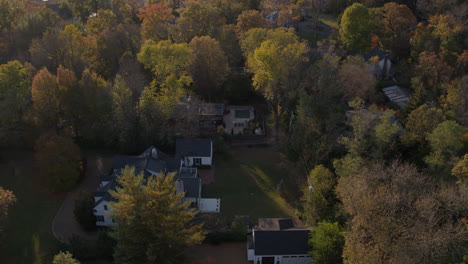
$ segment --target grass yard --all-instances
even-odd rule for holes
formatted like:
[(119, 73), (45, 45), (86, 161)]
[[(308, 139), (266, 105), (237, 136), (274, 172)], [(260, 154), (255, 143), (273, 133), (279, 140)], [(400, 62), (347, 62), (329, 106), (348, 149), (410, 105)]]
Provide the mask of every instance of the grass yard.
[(41, 189), (39, 182), (37, 171), (34, 165), (32, 152), (20, 151), (2, 153), (3, 158), (0, 162), (0, 186), (12, 191), (16, 194), (17, 202), (10, 209), (8, 219), (8, 224), (5, 228), (0, 247), (0, 263), (12, 264), (50, 263), (52, 255), (57, 253), (58, 244), (57, 240), (53, 237), (51, 230), (51, 223), (63, 199), (61, 196), (54, 196)]
[(215, 160), (216, 169), (215, 174), (215, 183), (211, 185), (207, 185), (203, 187), (203, 197), (212, 198), (221, 198), (221, 215), (229, 219), (236, 215), (248, 215), (254, 220), (263, 217), (290, 217), (294, 216), (294, 210), (279, 194), (278, 187), (281, 180), (288, 173), (279, 167), (280, 161), (280, 157), (279, 153), (270, 148), (235, 148), (230, 150), (230, 158), (219, 158)]
[(337, 15), (323, 14), (321, 14), (320, 17), (319, 21), (335, 29), (339, 29), (338, 19)]

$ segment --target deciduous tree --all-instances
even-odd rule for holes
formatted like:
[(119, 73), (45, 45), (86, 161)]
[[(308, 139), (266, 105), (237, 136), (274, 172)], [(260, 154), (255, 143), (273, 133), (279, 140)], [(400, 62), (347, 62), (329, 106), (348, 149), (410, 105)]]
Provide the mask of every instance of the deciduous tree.
[(466, 201), (468, 193), (463, 189), (453, 185), (443, 188), (438, 188), (430, 181), (429, 177), (419, 172), (415, 166), (396, 162), (386, 166), (381, 163), (350, 177), (340, 177), (337, 188), (337, 192), (343, 204), (343, 208), (348, 216), (348, 229), (345, 233), (345, 245), (343, 255), (344, 263), (409, 263), (433, 263), (456, 262), (466, 251), (465, 237), (468, 233), (462, 221), (466, 214)]
[(405, 53), (401, 51), (409, 50), (409, 42), (411, 33), (416, 25), (416, 18), (411, 10), (405, 5), (400, 5), (394, 2), (390, 2), (385, 4), (382, 8), (382, 12), (383, 16), (382, 22), (385, 28), (386, 36), (390, 43), (390, 46), (393, 52), (398, 55), (404, 55)]
[(237, 17), (236, 31), (239, 35), (253, 28), (261, 28), (266, 27), (266, 21), (265, 19), (259, 11), (255, 10), (245, 10)]
[(468, 129), (451, 120), (448, 120), (441, 123), (426, 137), (431, 147), (432, 151), (425, 159), (426, 163), (430, 166), (430, 168), (436, 171), (444, 171), (452, 168), (454, 164), (454, 160), (453, 159), (463, 147), (463, 143), (460, 138), (462, 136), (468, 131)]
[(169, 32), (170, 19), (175, 19), (174, 15), (171, 13), (171, 9), (165, 5), (161, 3), (151, 4), (147, 5), (144, 9), (140, 10), (139, 16), (142, 21), (141, 30), (141, 34), (144, 41), (149, 40), (159, 41), (160, 40), (167, 40)]
[(191, 78), (188, 76), (187, 71), (190, 65), (192, 57), (192, 51), (187, 44), (183, 43), (177, 44), (167, 40), (156, 43), (152, 40), (148, 41), (142, 46), (141, 51), (138, 55), (138, 59), (146, 68), (151, 70), (155, 77), (154, 81), (156, 85), (160, 87), (173, 88), (168, 85), (168, 81), (176, 79), (184, 87), (191, 83)]
[(75, 26), (70, 24), (66, 26), (63, 30), (50, 29), (46, 31), (41, 39), (33, 39), (30, 49), (32, 63), (37, 67), (47, 67), (50, 71), (54, 71), (60, 66), (62, 66), (73, 71), (79, 76), (80, 76), (83, 70), (91, 65), (96, 60), (96, 43), (95, 39), (88, 36), (84, 36), (82, 32)]
[(375, 77), (372, 73), (370, 66), (360, 57), (349, 56), (343, 63), (340, 68), (338, 72), (338, 77), (342, 87), (343, 87), (343, 95), (345, 99), (350, 100), (354, 98), (359, 97), (367, 101), (373, 101), (375, 94), (375, 88), (377, 81)]
[(35, 148), (35, 156), (40, 173), (42, 177), (52, 190), (57, 191), (63, 191), (68, 190), (75, 186), (79, 179), (79, 169), (81, 156), (79, 147), (69, 138), (57, 135), (54, 132), (50, 132), (43, 135), (37, 140)]
[[(291, 32), (279, 29), (269, 36), (267, 32), (266, 40), (259, 42), (254, 40), (257, 44), (260, 43), (259, 47), (254, 49), (253, 53), (247, 50), (247, 62), (248, 70), (253, 73), (252, 79), (254, 87), (262, 93), (268, 102), (269, 106), (272, 111), (275, 122), (275, 129), (278, 137), (279, 129), (279, 121), (287, 111), (289, 101), (294, 98), (296, 93), (299, 79), (298, 75), (300, 68), (307, 59), (305, 55), (307, 51), (307, 44), (299, 41), (297, 36), (291, 35)], [(255, 47), (255, 44), (250, 47)]]
[(444, 115), (441, 109), (438, 109), (434, 107), (430, 107), (426, 104), (419, 107), (411, 112), (408, 116), (405, 125), (405, 132), (401, 137), (404, 144), (408, 145), (424, 143), (428, 135), (432, 132), (435, 127), (445, 119)]
[(222, 95), (222, 86), (228, 75), (229, 69), (226, 56), (221, 48), (220, 43), (216, 40), (208, 36), (201, 37), (194, 37), (189, 45), (193, 52), (192, 61), (190, 65), (190, 72), (193, 79), (193, 88), (196, 93), (205, 99), (210, 100), (221, 95)]
[(318, 222), (325, 221), (332, 221), (336, 219), (337, 203), (337, 199), (335, 195), (336, 177), (330, 170), (322, 165), (317, 165), (310, 173), (308, 180), (308, 185), (305, 189), (303, 198), (305, 202), (303, 215), (305, 220), (308, 225), (316, 226)]
[(56, 255), (54, 257), (52, 264), (80, 264), (80, 262), (73, 258), (73, 256), (70, 252), (66, 251), (64, 252), (60, 252)]
[(190, 42), (193, 37), (198, 36), (208, 36), (215, 37), (221, 28), (226, 23), (225, 19), (221, 13), (220, 9), (208, 1), (187, 0), (185, 3), (185, 8), (180, 10), (180, 16), (177, 21), (177, 25), (171, 33), (172, 38), (179, 42)]
[(189, 209), (189, 202), (182, 202), (183, 193), (176, 193), (176, 186), (174, 180), (174, 174), (144, 177), (143, 173), (135, 174), (135, 168), (125, 167), (117, 180), (120, 186), (110, 194), (118, 201), (111, 203), (113, 219), (118, 223), (113, 234), (117, 241), (114, 256), (116, 263), (182, 263), (184, 248), (201, 243), (204, 237), (201, 225), (192, 224), (192, 220), (197, 212)]
[(309, 244), (312, 249), (309, 253), (314, 261), (314, 263), (321, 264), (331, 264), (342, 263), (342, 253), (345, 241), (344, 238), (344, 229), (336, 222), (331, 222), (323, 221), (319, 222), (317, 226), (312, 228), (310, 235)]
[(341, 19), (340, 26), (339, 35), (340, 33), (340, 39), (349, 52), (362, 52), (362, 53), (366, 52), (370, 49), (371, 45), (371, 33), (373, 29), (372, 18), (370, 13), (368, 9), (360, 3), (355, 3), (347, 8), (344, 12)]
[(26, 112), (27, 108), (30, 103), (31, 89), (31, 84), (28, 73), (21, 63), (17, 61), (11, 61), (6, 64), (0, 65), (0, 112), (2, 113), (0, 116), (0, 145), (9, 145), (14, 143), (12, 139), (19, 139), (18, 137), (21, 132), (21, 127), (24, 125), (23, 120), (23, 116)]

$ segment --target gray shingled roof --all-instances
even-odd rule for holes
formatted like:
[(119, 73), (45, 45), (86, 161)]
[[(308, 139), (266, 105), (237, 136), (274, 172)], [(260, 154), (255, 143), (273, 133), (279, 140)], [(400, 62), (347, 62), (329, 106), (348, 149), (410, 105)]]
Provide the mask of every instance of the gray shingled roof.
[(254, 241), (255, 255), (300, 255), (307, 254), (309, 250), (308, 244), (309, 234), (309, 230), (293, 230), (271, 231), (263, 231), (255, 230), (254, 237)]
[(177, 139), (176, 142), (176, 155), (182, 157), (192, 156), (193, 157), (210, 157), (212, 156), (211, 149), (211, 139), (191, 138), (193, 139)]
[[(154, 174), (152, 172), (157, 173), (171, 171), (178, 171), (181, 163), (181, 158), (172, 158), (156, 148), (150, 147), (141, 154), (136, 156), (116, 156), (113, 165), (114, 173), (107, 176), (101, 177), (101, 181), (105, 181), (110, 182), (93, 194), (95, 197), (100, 198), (95, 204), (97, 205), (103, 201), (116, 201), (116, 199), (111, 196), (108, 191), (111, 190), (115, 190), (119, 185), (117, 182), (116, 177), (120, 174), (122, 169), (126, 166), (131, 166), (135, 167), (135, 174), (143, 173), (145, 178), (149, 177)], [(184, 186), (184, 190), (186, 193), (185, 197), (189, 197), (200, 198), (201, 180), (196, 173), (195, 169), (191, 174), (186, 171), (177, 174), (175, 178), (183, 180)], [(156, 158), (152, 155), (154, 150), (157, 153)]]

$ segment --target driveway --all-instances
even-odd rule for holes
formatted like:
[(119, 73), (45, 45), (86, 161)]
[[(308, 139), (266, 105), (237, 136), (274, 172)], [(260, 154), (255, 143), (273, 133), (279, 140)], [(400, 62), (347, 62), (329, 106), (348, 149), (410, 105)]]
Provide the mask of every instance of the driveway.
[(62, 242), (68, 242), (72, 235), (75, 234), (87, 239), (93, 239), (97, 238), (97, 232), (88, 232), (84, 230), (76, 220), (73, 212), (75, 199), (81, 191), (93, 192), (97, 190), (100, 180), (100, 172), (107, 173), (112, 165), (113, 155), (111, 154), (98, 154), (95, 152), (86, 152), (87, 164), (86, 176), (79, 185), (72, 191), (67, 194), (52, 223), (52, 231), (55, 238)]

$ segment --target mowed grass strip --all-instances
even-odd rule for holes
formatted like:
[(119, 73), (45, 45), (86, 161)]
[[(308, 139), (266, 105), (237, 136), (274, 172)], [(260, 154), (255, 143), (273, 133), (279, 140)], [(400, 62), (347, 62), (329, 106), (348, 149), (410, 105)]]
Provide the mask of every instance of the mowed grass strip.
[(216, 167), (214, 184), (203, 186), (203, 197), (210, 198), (221, 198), (221, 215), (230, 218), (236, 215), (248, 215), (253, 219), (265, 217), (290, 217), (294, 216), (294, 211), (284, 199), (280, 195), (277, 187), (282, 178), (286, 175), (285, 171), (279, 167), (280, 158), (279, 153), (270, 148), (235, 148), (230, 150), (231, 154), (229, 159), (223, 159), (219, 158), (215, 160)]
[(3, 153), (3, 159), (0, 165), (0, 186), (6, 189), (13, 191), (18, 201), (10, 208), (7, 225), (4, 230), (3, 240), (0, 246), (0, 255), (1, 263), (10, 264), (50, 263), (52, 255), (57, 253), (58, 242), (53, 236), (51, 230), (51, 224), (54, 217), (62, 202), (62, 196), (52, 195), (45, 191), (39, 181), (39, 177), (37, 169), (35, 168), (33, 156), (31, 152), (22, 151), (21, 153), (16, 152), (12, 153)]

